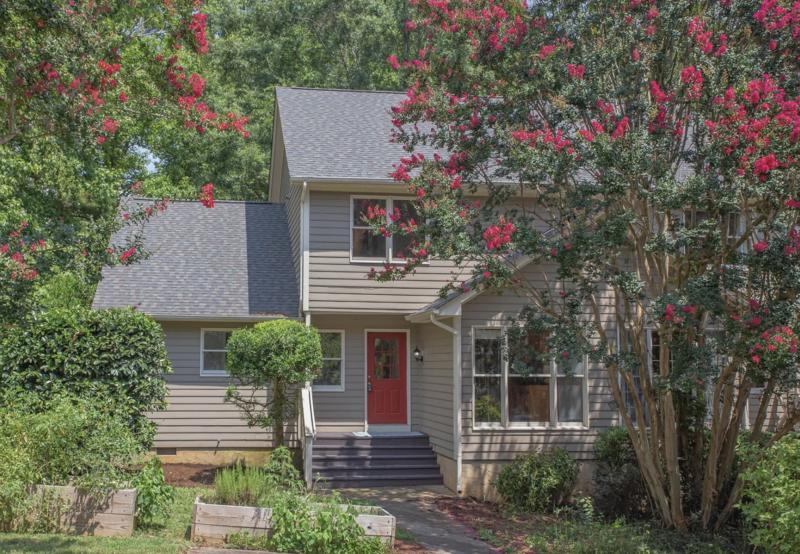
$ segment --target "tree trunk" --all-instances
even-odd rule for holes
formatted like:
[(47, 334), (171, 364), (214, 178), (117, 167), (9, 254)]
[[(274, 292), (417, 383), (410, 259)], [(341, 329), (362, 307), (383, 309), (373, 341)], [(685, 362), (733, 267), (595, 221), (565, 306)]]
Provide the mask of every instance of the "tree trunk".
[(284, 446), (284, 419), (286, 403), (286, 386), (284, 380), (278, 379), (273, 384), (273, 391), (272, 412), (271, 416), (273, 421), (273, 441), (275, 447)]

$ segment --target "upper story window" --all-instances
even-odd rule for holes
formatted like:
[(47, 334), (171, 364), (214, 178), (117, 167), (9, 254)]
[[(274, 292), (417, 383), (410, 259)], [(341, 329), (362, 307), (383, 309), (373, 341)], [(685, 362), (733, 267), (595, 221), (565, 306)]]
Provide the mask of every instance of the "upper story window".
[(513, 355), (506, 346), (506, 338), (501, 328), (475, 328), (473, 335), (474, 423), (476, 428), (498, 428), (544, 426), (588, 426), (588, 391), (585, 370), (586, 362), (574, 362), (574, 371), (566, 373), (547, 351), (547, 335), (539, 333), (529, 333), (523, 355), (518, 347)]
[(200, 374), (206, 376), (227, 376), (226, 362), (227, 350), (227, 343), (233, 330), (225, 329), (201, 329), (201, 365)]
[(320, 373), (315, 379), (313, 384), (315, 390), (324, 391), (344, 391), (344, 331), (340, 330), (319, 330), (323, 359), (323, 364)]
[(351, 197), (351, 259), (355, 260), (400, 262), (406, 259), (408, 250), (420, 240), (416, 234), (395, 234), (390, 237), (376, 236), (365, 221), (370, 209), (382, 209), (389, 215), (401, 222), (409, 223), (418, 221), (413, 201), (409, 199), (405, 199), (385, 197)]

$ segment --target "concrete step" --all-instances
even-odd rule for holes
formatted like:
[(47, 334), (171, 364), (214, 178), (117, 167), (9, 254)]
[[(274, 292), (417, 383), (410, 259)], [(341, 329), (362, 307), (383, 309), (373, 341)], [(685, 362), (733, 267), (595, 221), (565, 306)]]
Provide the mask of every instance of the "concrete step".
[(340, 456), (336, 455), (320, 456), (314, 456), (312, 462), (313, 468), (344, 468), (367, 467), (383, 468), (412, 466), (438, 467), (435, 455), (431, 452), (426, 454), (421, 453), (417, 455), (375, 456), (376, 455), (356, 456)]

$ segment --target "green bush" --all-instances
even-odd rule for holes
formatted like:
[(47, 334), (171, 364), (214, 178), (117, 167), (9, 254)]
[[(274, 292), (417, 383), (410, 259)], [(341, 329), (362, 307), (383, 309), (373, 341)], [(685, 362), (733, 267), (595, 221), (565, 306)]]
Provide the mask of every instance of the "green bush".
[(34, 524), (28, 516), (33, 508), (28, 492), (30, 487), (38, 484), (71, 485), (90, 491), (121, 488), (129, 483), (131, 462), (143, 453), (141, 445), (122, 417), (116, 417), (88, 400), (63, 397), (55, 398), (46, 410), (36, 413), (22, 412), (7, 408), (0, 408), (0, 530), (19, 530)]
[(568, 499), (576, 483), (578, 472), (578, 465), (564, 449), (557, 449), (531, 453), (517, 458), (502, 469), (496, 482), (498, 492), (507, 504), (517, 509), (541, 513), (550, 513)]
[(262, 468), (246, 467), (242, 465), (238, 465), (218, 471), (215, 477), (214, 490), (212, 501), (219, 504), (249, 506), (267, 505), (271, 496), (278, 488), (274, 482)]
[(800, 552), (800, 434), (784, 436), (766, 451), (751, 446), (743, 449), (749, 467), (741, 475), (745, 484), (743, 501), (740, 505), (742, 512), (752, 529), (748, 535), (751, 543), (767, 552), (779, 552), (783, 553)]
[(275, 448), (271, 453), (270, 457), (264, 467), (265, 472), (273, 482), (286, 489), (302, 489), (305, 485), (302, 479), (299, 471), (294, 464), (292, 452), (285, 446)]
[(649, 517), (651, 513), (649, 498), (627, 430), (622, 427), (612, 427), (599, 434), (594, 446), (597, 463), (594, 476), (594, 489), (593, 494), (595, 506), (600, 513), (609, 518), (625, 517), (631, 519), (639, 519)]
[[(131, 309), (116, 309), (95, 311), (86, 309), (50, 310), (34, 315), (22, 325), (5, 329), (0, 341), (0, 403), (22, 405), (29, 411), (41, 411), (47, 408), (52, 399), (64, 393), (83, 398), (106, 399), (115, 412), (126, 414), (130, 425), (144, 446), (150, 446), (156, 428), (144, 414), (165, 408), (166, 387), (162, 376), (171, 371), (165, 348), (163, 331), (157, 322)], [(24, 403), (14, 400), (24, 395)]]
[[(297, 321), (281, 319), (260, 323), (250, 328), (244, 328), (233, 332), (227, 344), (227, 365), (230, 375), (249, 392), (242, 393), (235, 386), (229, 386), (225, 400), (235, 404), (243, 412), (249, 426), (272, 427), (276, 446), (283, 445), (285, 422), (295, 415), (296, 406), (289, 388), (311, 380), (322, 365), (322, 355), (319, 335), (316, 330)], [(270, 391), (270, 395), (250, 394), (250, 389)]]
[(137, 527), (153, 527), (166, 520), (169, 514), (169, 510), (175, 498), (175, 489), (166, 483), (161, 462), (157, 457), (152, 457), (132, 480), (132, 485), (137, 491), (135, 521)]

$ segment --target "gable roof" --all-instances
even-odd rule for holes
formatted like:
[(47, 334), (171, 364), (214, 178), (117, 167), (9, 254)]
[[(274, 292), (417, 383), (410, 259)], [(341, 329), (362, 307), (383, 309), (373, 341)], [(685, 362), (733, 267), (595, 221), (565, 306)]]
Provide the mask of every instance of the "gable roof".
[(400, 144), (391, 142), (392, 122), (391, 108), (406, 98), (403, 92), (386, 92), (276, 87), (276, 102), (282, 130), (289, 173), (293, 180), (391, 181), (389, 174), (401, 158), (408, 155)]
[[(174, 201), (165, 211), (150, 218), (143, 226), (144, 246), (150, 257), (134, 264), (105, 268), (93, 302), (93, 308), (132, 306), (158, 319), (225, 320), (256, 320), (279, 316), (297, 317), (299, 313), (297, 284), (292, 259), (286, 213), (283, 204), (218, 201), (214, 208), (207, 208), (198, 202)], [(122, 243), (126, 234), (125, 229), (111, 242)], [(135, 202), (149, 202), (138, 198)]]

